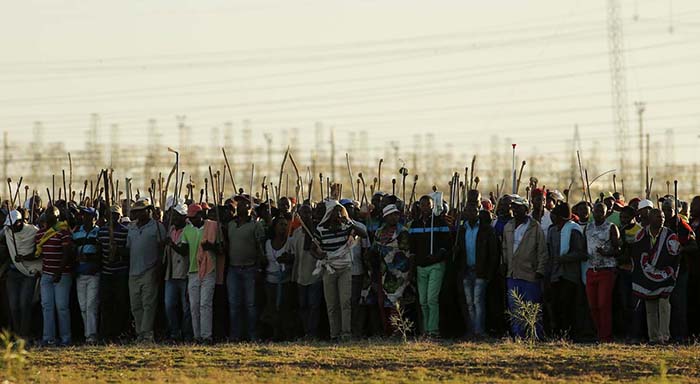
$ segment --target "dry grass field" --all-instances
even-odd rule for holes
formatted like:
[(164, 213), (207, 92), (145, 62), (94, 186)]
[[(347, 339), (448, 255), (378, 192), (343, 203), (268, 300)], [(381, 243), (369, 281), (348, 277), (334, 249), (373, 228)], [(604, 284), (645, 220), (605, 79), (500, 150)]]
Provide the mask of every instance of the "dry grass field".
[(506, 341), (491, 343), (413, 342), (405, 344), (389, 341), (374, 341), (336, 345), (324, 343), (224, 344), (209, 347), (189, 345), (171, 346), (109, 346), (30, 350), (22, 367), (9, 371), (6, 365), (2, 379), (7, 382), (34, 383), (122, 382), (135, 383), (359, 383), (477, 382), (700, 382), (700, 345), (662, 347), (613, 344), (599, 345), (578, 345), (563, 343), (544, 343), (531, 345)]

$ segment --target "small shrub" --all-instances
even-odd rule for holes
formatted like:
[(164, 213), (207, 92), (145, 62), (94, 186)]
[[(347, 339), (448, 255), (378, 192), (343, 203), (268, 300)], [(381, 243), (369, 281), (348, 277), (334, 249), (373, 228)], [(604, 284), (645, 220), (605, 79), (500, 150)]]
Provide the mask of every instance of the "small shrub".
[(0, 368), (5, 380), (17, 380), (18, 376), (21, 372), (27, 359), (27, 352), (25, 348), (25, 342), (22, 338), (12, 335), (12, 333), (4, 329), (0, 334), (0, 347), (2, 350), (2, 355), (0, 361)]
[(401, 336), (404, 343), (407, 343), (408, 339), (408, 335), (412, 332), (414, 327), (414, 323), (410, 320), (405, 317), (405, 314), (403, 309), (398, 302), (395, 305), (396, 313), (392, 314), (390, 318), (390, 322), (392, 326)]
[(522, 295), (515, 289), (511, 289), (510, 294), (513, 300), (514, 306), (513, 310), (508, 310), (507, 313), (512, 322), (525, 329), (525, 338), (528, 342), (533, 343), (539, 339), (539, 335), (537, 333), (537, 326), (542, 316), (540, 303), (530, 302), (524, 299)]

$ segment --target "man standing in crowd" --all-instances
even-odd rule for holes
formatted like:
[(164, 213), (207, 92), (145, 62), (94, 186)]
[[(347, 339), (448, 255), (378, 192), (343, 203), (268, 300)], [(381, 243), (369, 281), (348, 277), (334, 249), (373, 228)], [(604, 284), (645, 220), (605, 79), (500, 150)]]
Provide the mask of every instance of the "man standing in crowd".
[(499, 260), (499, 248), (500, 244), (490, 223), (482, 223), (479, 219), (479, 210), (480, 198), (466, 203), (463, 214), (465, 219), (464, 225), (459, 227), (455, 249), (455, 264), (458, 276), (458, 280), (463, 289), (468, 317), (467, 328), (469, 335), (478, 339), (486, 337), (486, 290), (490, 280), (495, 275)]
[(130, 304), (135, 323), (138, 342), (152, 343), (154, 339), (154, 323), (157, 309), (159, 282), (159, 264), (165, 243), (166, 231), (163, 225), (151, 217), (153, 207), (148, 199), (139, 199), (130, 209), (135, 222), (130, 225), (127, 236), (127, 248), (129, 248), (129, 282)]
[(177, 246), (181, 241), (181, 237), (186, 224), (187, 206), (181, 203), (173, 206), (168, 213), (171, 217), (171, 226), (168, 230), (167, 246), (164, 250), (165, 254), (164, 264), (165, 268), (165, 285), (164, 294), (165, 310), (169, 333), (169, 338), (173, 341), (191, 340), (192, 336), (192, 330), (191, 313), (187, 293), (189, 262), (189, 249), (185, 247), (181, 249)]
[(21, 337), (31, 341), (32, 323), (31, 319), (32, 305), (37, 277), (41, 274), (42, 260), (37, 259), (35, 255), (35, 241), (38, 230), (35, 226), (25, 222), (21, 213), (17, 210), (13, 210), (6, 216), (4, 236), (11, 261), (6, 282), (9, 302), (9, 313), (12, 331)]
[(98, 241), (99, 227), (95, 225), (98, 218), (98, 212), (93, 208), (84, 208), (81, 210), (82, 218), (82, 225), (73, 233), (72, 238), (75, 245), (78, 262), (77, 267), (76, 290), (84, 327), (84, 335), (88, 344), (93, 344), (97, 343), (99, 299), (100, 267), (100, 255), (98, 252)]
[(545, 296), (551, 304), (550, 320), (552, 324), (553, 336), (576, 338), (574, 334), (576, 319), (577, 296), (581, 282), (580, 269), (580, 263), (587, 258), (586, 251), (586, 241), (581, 228), (578, 224), (571, 220), (572, 214), (568, 203), (561, 203), (552, 209), (551, 214), (553, 224), (550, 228), (548, 237), (549, 263), (545, 285)]
[(664, 213), (658, 209), (651, 209), (648, 216), (649, 224), (644, 230), (639, 232), (632, 250), (634, 265), (634, 278), (633, 289), (635, 293), (645, 301), (648, 336), (651, 343), (665, 344), (670, 338), (670, 326), (671, 308), (669, 297), (673, 291), (678, 270), (680, 248), (681, 246), (677, 236), (668, 228), (664, 226)]
[(102, 336), (105, 341), (117, 341), (129, 331), (131, 321), (129, 301), (129, 253), (126, 249), (126, 242), (128, 230), (120, 221), (122, 213), (121, 205), (112, 205), (109, 220), (111, 220), (112, 233), (110, 241), (110, 223), (106, 222), (99, 230), (98, 236), (102, 257), (102, 270), (100, 279), (101, 329)]
[(255, 289), (255, 279), (258, 269), (265, 260), (263, 245), (266, 239), (265, 227), (262, 221), (258, 221), (251, 216), (251, 204), (249, 195), (238, 195), (235, 199), (237, 206), (236, 217), (228, 223), (227, 230), (229, 248), (228, 253), (229, 267), (227, 277), (227, 284), (229, 307), (229, 319), (230, 323), (229, 336), (231, 340), (239, 341), (244, 337), (241, 314), (241, 309), (244, 304), (245, 315), (245, 323), (247, 327), (247, 338), (252, 341), (258, 340), (256, 329), (257, 317)]
[[(507, 266), (507, 295), (508, 307), (509, 311), (515, 311), (514, 293), (521, 295), (524, 301), (542, 303), (542, 290), (541, 283), (547, 268), (547, 247), (544, 235), (539, 223), (528, 215), (529, 206), (527, 200), (517, 195), (512, 195), (512, 209), (514, 218), (505, 225), (503, 238), (502, 249)], [(513, 322), (512, 327), (513, 335), (517, 337), (525, 337), (525, 331), (520, 323)], [(538, 322), (537, 336), (542, 335), (541, 322)]]
[(588, 224), (585, 231), (589, 264), (586, 274), (586, 291), (592, 318), (597, 330), (599, 342), (612, 342), (612, 305), (613, 289), (615, 285), (617, 262), (616, 258), (619, 254), (620, 244), (620, 234), (616, 225), (607, 220), (607, 207), (603, 202), (599, 202), (594, 205), (593, 213), (594, 221)]
[(297, 284), (298, 300), (298, 307), (305, 338), (313, 340), (318, 339), (319, 335), (318, 331), (321, 312), (321, 306), (323, 290), (320, 275), (313, 275), (317, 260), (311, 253), (314, 240), (307, 230), (315, 227), (312, 214), (312, 209), (309, 204), (300, 205), (297, 214), (305, 227), (300, 226), (293, 232), (290, 241), (289, 248), (294, 257), (294, 262), (292, 270), (292, 280)]
[(688, 337), (688, 324), (687, 320), (688, 306), (688, 281), (689, 277), (688, 270), (689, 266), (688, 259), (693, 257), (693, 253), (697, 250), (697, 244), (695, 240), (695, 234), (690, 226), (684, 218), (676, 212), (674, 205), (674, 196), (670, 195), (662, 198), (661, 205), (665, 218), (664, 225), (676, 234), (680, 243), (679, 266), (673, 291), (670, 297), (671, 313), (670, 332), (674, 341), (681, 342), (685, 341)]
[(59, 210), (54, 206), (49, 206), (45, 213), (45, 227), (36, 233), (36, 255), (42, 259), (42, 275), (40, 283), (41, 291), (41, 299), (43, 315), (43, 335), (42, 342), (46, 345), (56, 345), (56, 323), (55, 319), (57, 311), (60, 339), (57, 343), (64, 346), (71, 344), (70, 290), (73, 282), (72, 271), (72, 263), (73, 247), (67, 222), (59, 222)]
[(439, 326), (440, 322), (439, 305), (439, 298), (446, 267), (446, 259), (452, 249), (452, 244), (449, 227), (442, 216), (437, 216), (433, 214), (434, 200), (430, 195), (425, 195), (420, 198), (420, 217), (413, 221), (409, 230), (410, 249), (415, 258), (417, 269), (417, 280), (419, 300), (423, 317), (424, 332), (430, 338), (440, 338)]

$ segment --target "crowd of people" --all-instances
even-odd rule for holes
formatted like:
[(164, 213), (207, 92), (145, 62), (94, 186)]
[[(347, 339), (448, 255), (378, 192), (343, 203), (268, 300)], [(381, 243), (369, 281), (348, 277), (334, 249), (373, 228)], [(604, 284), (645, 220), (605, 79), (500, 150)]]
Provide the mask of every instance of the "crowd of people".
[(518, 299), (542, 305), (535, 334), (541, 339), (567, 339), (579, 342), (685, 342), (700, 333), (700, 251), (695, 234), (700, 228), (700, 195), (687, 204), (671, 194), (654, 200), (635, 198), (628, 201), (617, 191), (574, 203), (563, 193), (531, 186), (525, 195), (482, 196), (477, 189), (467, 190), (461, 201), (444, 201), (438, 191), (409, 202), (380, 190), (361, 202), (341, 197), (339, 187), (319, 202), (286, 197), (264, 200), (241, 192), (222, 202), (173, 197), (161, 207), (145, 196), (111, 203), (101, 198), (92, 203), (59, 200), (44, 202), (36, 195), (17, 208), (6, 202), (0, 213), (4, 226), (0, 236), (0, 275), (3, 281), (0, 323), (35, 345), (62, 346), (78, 343), (189, 342), (316, 340), (346, 341), (356, 338), (397, 336), (396, 317), (414, 324), (408, 331), (418, 337), (482, 340), (525, 336), (525, 326), (508, 315), (518, 310)]

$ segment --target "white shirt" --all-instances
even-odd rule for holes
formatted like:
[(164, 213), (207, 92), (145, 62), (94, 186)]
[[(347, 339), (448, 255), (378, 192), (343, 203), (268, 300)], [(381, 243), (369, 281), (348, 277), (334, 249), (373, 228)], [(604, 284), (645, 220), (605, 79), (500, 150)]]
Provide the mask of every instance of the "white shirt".
[[(278, 262), (276, 259), (286, 252), (288, 247), (289, 242), (288, 240), (281, 249), (277, 250), (273, 248), (272, 244), (272, 240), (267, 240), (265, 244), (265, 252), (268, 263), (266, 269), (268, 282), (272, 282), (276, 283), (278, 280), (277, 276), (274, 276), (276, 273), (285, 271), (286, 267), (284, 264)], [(270, 281), (270, 279), (274, 280), (275, 281)]]
[(16, 262), (15, 257), (18, 253), (23, 256), (30, 255), (34, 255), (35, 249), (35, 239), (38, 228), (30, 224), (24, 224), (22, 229), (18, 232), (13, 232), (8, 226), (4, 230), (5, 238), (10, 257), (18, 271), (27, 276), (34, 276), (37, 272), (41, 272), (42, 267), (42, 263), (41, 259), (29, 261)]

